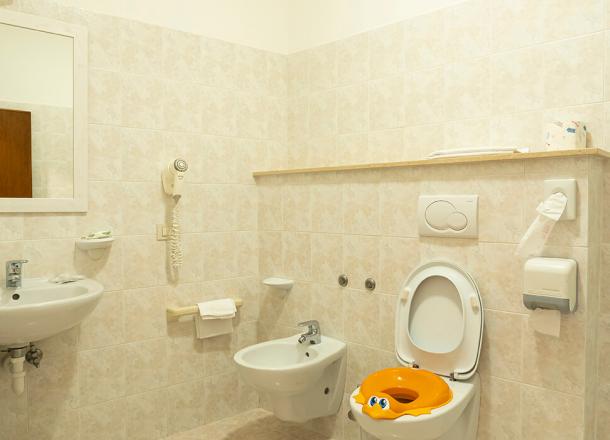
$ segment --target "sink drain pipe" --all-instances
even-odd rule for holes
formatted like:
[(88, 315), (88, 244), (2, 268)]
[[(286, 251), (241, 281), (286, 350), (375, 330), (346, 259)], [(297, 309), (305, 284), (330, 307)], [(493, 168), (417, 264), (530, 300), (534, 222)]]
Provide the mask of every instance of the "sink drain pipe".
[(4, 361), (4, 368), (10, 373), (12, 381), (12, 388), (15, 394), (22, 395), (25, 389), (25, 371), (24, 364), (26, 360), (26, 354), (30, 347), (24, 347), (9, 349), (8, 354)]

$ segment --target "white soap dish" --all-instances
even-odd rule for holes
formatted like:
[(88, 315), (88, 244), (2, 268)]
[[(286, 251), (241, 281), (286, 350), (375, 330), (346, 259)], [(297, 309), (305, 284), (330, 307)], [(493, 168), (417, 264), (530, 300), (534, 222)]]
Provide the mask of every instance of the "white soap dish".
[(104, 249), (111, 247), (115, 237), (107, 237), (109, 238), (97, 239), (78, 239), (76, 242), (76, 247), (87, 252), (92, 259), (98, 259), (102, 256)]
[(263, 284), (272, 287), (279, 289), (285, 290), (289, 290), (294, 286), (294, 281), (290, 279), (278, 277), (270, 277), (263, 280)]

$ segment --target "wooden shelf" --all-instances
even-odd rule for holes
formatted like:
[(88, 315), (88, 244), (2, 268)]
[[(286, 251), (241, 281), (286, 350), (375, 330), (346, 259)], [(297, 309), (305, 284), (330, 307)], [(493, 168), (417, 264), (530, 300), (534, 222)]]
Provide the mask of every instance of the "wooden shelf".
[(528, 160), (534, 160), (550, 158), (591, 157), (610, 158), (610, 152), (597, 148), (550, 151), (539, 152), (488, 154), (466, 156), (446, 157), (395, 162), (370, 163), (349, 165), (288, 169), (261, 171), (252, 172), (254, 177), (301, 174), (339, 172), (344, 171), (420, 167), (459, 164), (494, 162)]

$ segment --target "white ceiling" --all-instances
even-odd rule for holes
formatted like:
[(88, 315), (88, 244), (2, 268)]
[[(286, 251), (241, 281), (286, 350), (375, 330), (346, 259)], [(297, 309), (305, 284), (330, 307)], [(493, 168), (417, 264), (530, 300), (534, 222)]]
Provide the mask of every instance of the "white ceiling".
[(340, 39), (368, 30), (457, 3), (457, 0), (170, 0), (57, 0), (61, 3), (101, 13), (132, 19), (207, 36), (275, 52), (286, 54)]

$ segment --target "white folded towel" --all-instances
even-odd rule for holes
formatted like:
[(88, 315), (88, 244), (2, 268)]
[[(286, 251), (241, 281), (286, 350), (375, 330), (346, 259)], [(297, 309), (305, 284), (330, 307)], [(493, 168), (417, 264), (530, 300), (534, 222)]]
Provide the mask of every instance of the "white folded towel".
[(234, 299), (226, 298), (228, 299), (222, 299), (203, 302), (197, 304), (199, 309), (200, 315), (202, 319), (214, 319), (231, 318), (235, 317), (236, 311), (237, 311)]
[(229, 334), (233, 331), (232, 319), (236, 314), (236, 306), (233, 299), (222, 299), (198, 303), (197, 305), (199, 309), (200, 315), (194, 317), (195, 326), (197, 338), (201, 339), (208, 338), (220, 335)]
[(223, 318), (213, 319), (204, 319), (195, 315), (194, 320), (195, 324), (196, 336), (199, 339), (203, 339), (232, 333), (233, 329), (232, 319)]

